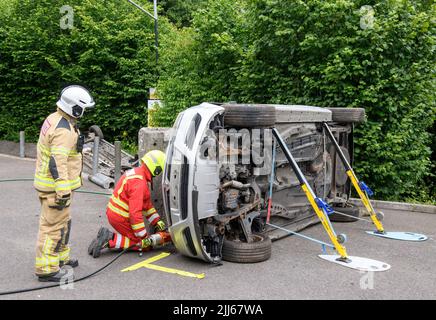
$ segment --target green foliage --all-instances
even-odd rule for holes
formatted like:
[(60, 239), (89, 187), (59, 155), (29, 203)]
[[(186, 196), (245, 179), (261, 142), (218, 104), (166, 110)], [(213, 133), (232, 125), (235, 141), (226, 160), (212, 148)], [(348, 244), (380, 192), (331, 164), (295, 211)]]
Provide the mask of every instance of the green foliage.
[(235, 86), (237, 79), (237, 75), (234, 68), (243, 57), (244, 30), (239, 27), (244, 24), (243, 4), (237, 1), (209, 1), (207, 8), (198, 10), (194, 15), (192, 27), (174, 31), (162, 39), (162, 69), (158, 88), (160, 96), (165, 102), (165, 108), (158, 110), (153, 118), (162, 126), (171, 126), (178, 112), (188, 107), (204, 101), (216, 101), (231, 100), (235, 98), (232, 94), (231, 88)]
[(52, 0), (24, 0), (11, 2), (11, 11), (6, 15), (0, 15), (0, 105), (2, 109), (0, 120), (0, 139), (15, 139), (19, 130), (26, 130), (26, 136), (35, 141), (38, 136), (39, 127), (45, 117), (56, 109), (55, 104), (60, 91), (65, 85), (75, 83), (83, 84), (90, 89), (97, 103), (94, 111), (88, 111), (81, 122), (81, 127), (86, 128), (92, 124), (98, 124), (109, 139), (120, 138), (136, 140), (138, 129), (146, 124), (147, 118), (146, 112), (148, 88), (155, 86), (156, 78), (153, 20), (136, 9), (127, 2), (111, 1), (74, 0), (67, 2), (74, 10), (73, 28), (64, 30), (60, 26), (61, 19), (66, 13), (60, 13), (61, 4)]
[[(398, 199), (406, 197), (423, 197), (430, 189), (423, 186), (429, 181), (431, 146), (430, 128), (435, 118), (435, 7), (432, 2), (424, 1), (419, 3), (402, 0), (383, 1), (317, 0), (300, 1), (250, 0), (246, 6), (233, 0), (208, 1), (208, 11), (200, 11), (194, 18), (192, 28), (181, 32), (173, 38), (168, 39), (165, 68), (159, 83), (160, 93), (166, 105), (159, 111), (163, 125), (171, 124), (179, 110), (204, 101), (227, 101), (316, 105), (323, 107), (365, 107), (369, 120), (356, 129), (356, 167), (359, 175), (376, 189), (376, 197), (384, 199)], [(372, 6), (375, 20), (373, 24), (362, 8), (363, 4)]]
[(408, 1), (391, 1), (373, 5), (375, 12), (374, 26), (363, 30), (360, 25), (361, 13), (355, 1), (297, 1), (290, 5), (280, 1), (254, 1), (251, 10), (254, 41), (253, 49), (241, 71), (241, 91), (245, 100), (281, 103), (298, 103), (329, 107), (365, 107), (369, 121), (356, 130), (356, 160), (358, 174), (374, 186), (378, 197), (392, 199), (409, 194), (422, 186), (422, 180), (429, 170), (430, 144), (427, 130), (432, 123), (435, 114), (434, 85), (434, 24), (432, 25), (432, 14), (419, 11)]
[[(59, 22), (65, 14), (60, 12), (61, 4), (53, 0), (0, 0), (0, 139), (17, 139), (19, 130), (25, 130), (28, 138), (36, 141), (42, 120), (54, 109), (59, 92), (66, 84), (81, 83), (90, 88), (98, 107), (86, 114), (81, 124), (84, 129), (91, 124), (99, 124), (109, 139), (121, 139), (132, 149), (139, 128), (147, 123), (146, 105), (149, 87), (155, 87), (159, 70), (158, 92), (166, 105), (153, 113), (154, 125), (170, 126), (180, 111), (204, 101), (230, 101), (264, 103), (305, 104), (326, 107), (365, 107), (369, 120), (356, 129), (356, 167), (359, 175), (371, 185), (380, 199), (416, 199), (428, 202), (435, 202), (435, 183), (434, 124), (436, 105), (435, 3), (430, 0), (417, 1), (397, 0), (300, 0), (290, 1), (268, 0), (160, 0), (160, 67), (155, 67), (153, 21), (126, 1), (108, 0), (71, 0), (67, 3), (74, 8), (74, 28), (63, 30)], [(361, 7), (372, 5), (374, 22), (368, 12)], [(148, 11), (153, 12), (151, 2), (141, 1)], [(165, 14), (173, 24), (166, 22)]]
[(163, 14), (168, 18), (170, 22), (174, 23), (178, 27), (188, 27), (191, 23), (192, 17), (194, 12), (200, 8), (205, 6), (203, 5), (208, 1), (204, 0), (182, 0), (184, 1), (176, 0), (162, 0), (158, 1), (158, 5), (163, 9)]

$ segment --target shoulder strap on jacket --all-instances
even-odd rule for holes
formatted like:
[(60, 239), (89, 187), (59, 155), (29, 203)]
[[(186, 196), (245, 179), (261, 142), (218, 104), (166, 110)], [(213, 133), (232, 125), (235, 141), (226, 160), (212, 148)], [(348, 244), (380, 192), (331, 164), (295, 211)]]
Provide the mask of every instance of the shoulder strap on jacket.
[(60, 121), (59, 121), (57, 126), (56, 129), (60, 128), (64, 128), (70, 130), (71, 130), (70, 124), (67, 119), (66, 120), (63, 116)]

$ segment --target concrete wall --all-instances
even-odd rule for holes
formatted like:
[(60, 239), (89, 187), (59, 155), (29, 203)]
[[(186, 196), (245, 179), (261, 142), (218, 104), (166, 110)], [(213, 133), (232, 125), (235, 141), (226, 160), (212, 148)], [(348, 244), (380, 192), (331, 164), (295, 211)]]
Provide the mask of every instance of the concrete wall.
[[(148, 151), (156, 149), (165, 152), (168, 144), (169, 138), (169, 132), (172, 128), (141, 128), (138, 135), (138, 156), (141, 158)], [(167, 223), (164, 211), (162, 195), (162, 174), (153, 179), (153, 187), (151, 191), (151, 195), (154, 206), (160, 216), (164, 219), (165, 223)]]
[[(0, 154), (3, 154), (15, 156), (20, 156), (20, 148), (19, 143), (9, 141), (5, 141), (1, 140), (0, 143)], [(25, 143), (25, 157), (30, 158), (36, 158), (36, 144), (34, 143)]]
[(169, 133), (172, 128), (141, 128), (138, 135), (138, 154), (140, 158), (148, 151), (156, 149), (165, 152), (168, 144), (169, 138)]
[[(399, 202), (386, 201), (376, 200), (370, 200), (374, 208), (382, 210), (384, 209), (391, 210), (405, 211), (412, 212), (418, 212), (425, 213), (436, 214), (436, 206), (432, 205), (418, 204)], [(360, 207), (363, 207), (361, 200), (352, 198), (348, 202)], [(369, 215), (366, 210), (363, 209), (364, 215)]]

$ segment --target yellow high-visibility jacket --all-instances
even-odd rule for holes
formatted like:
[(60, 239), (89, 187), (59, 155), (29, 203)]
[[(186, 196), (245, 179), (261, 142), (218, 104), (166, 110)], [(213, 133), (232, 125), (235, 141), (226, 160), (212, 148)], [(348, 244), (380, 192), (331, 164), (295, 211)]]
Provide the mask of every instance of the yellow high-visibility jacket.
[(77, 143), (80, 132), (76, 127), (76, 120), (59, 109), (57, 111), (46, 118), (41, 128), (40, 134), (37, 146), (37, 158), (34, 182), (34, 187), (41, 192), (54, 192), (61, 197), (82, 186), (81, 174), (82, 168), (82, 153), (77, 151)]

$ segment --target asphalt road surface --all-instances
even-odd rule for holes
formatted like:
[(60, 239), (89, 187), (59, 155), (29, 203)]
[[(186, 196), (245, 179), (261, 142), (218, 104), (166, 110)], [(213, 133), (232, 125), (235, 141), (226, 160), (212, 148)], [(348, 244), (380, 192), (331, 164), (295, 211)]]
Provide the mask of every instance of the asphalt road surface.
[[(288, 237), (273, 243), (272, 258), (266, 262), (254, 264), (237, 264), (225, 262), (222, 266), (212, 266), (201, 261), (187, 258), (179, 254), (171, 247), (146, 253), (141, 257), (136, 253), (127, 253), (101, 273), (68, 289), (55, 288), (0, 297), (2, 299), (235, 299), (436, 299), (436, 293), (436, 216), (432, 214), (386, 211), (384, 225), (388, 231), (412, 231), (429, 235), (429, 240), (417, 243), (379, 238), (365, 234), (364, 230), (371, 230), (372, 226), (363, 222), (334, 224), (337, 233), (346, 233), (348, 237), (347, 248), (349, 255), (365, 257), (383, 261), (391, 264), (392, 268), (385, 272), (367, 274), (324, 261), (317, 256), (321, 251), (320, 245), (295, 236)], [(0, 291), (31, 287), (42, 285), (36, 278), (33, 272), (34, 257), (38, 226), (39, 202), (31, 182), (0, 183), (0, 240)], [(114, 253), (106, 253), (96, 260), (87, 255), (86, 248), (102, 224), (108, 226), (104, 213), (108, 197), (99, 195), (75, 194), (72, 209), (73, 222), (71, 240), (72, 256), (79, 258), (80, 266), (74, 270), (76, 278), (87, 274), (102, 266), (114, 257)], [(205, 279), (190, 278), (143, 268), (134, 271), (121, 273), (122, 269), (161, 253), (170, 251), (171, 255), (154, 264), (196, 273), (205, 273)], [(34, 162), (0, 156), (0, 179), (33, 177)], [(322, 227), (318, 224), (303, 231), (304, 234), (326, 241), (327, 237)], [(87, 182), (82, 189), (99, 191), (103, 190)]]

